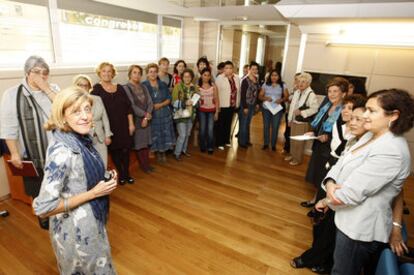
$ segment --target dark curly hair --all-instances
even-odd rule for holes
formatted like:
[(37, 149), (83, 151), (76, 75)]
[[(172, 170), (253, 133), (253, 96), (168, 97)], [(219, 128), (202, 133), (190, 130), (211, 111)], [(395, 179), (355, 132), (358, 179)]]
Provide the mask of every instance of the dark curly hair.
[(201, 71), (200, 76), (200, 78), (198, 80), (198, 85), (201, 87), (203, 83), (202, 75), (206, 72), (209, 72), (210, 74), (210, 78), (208, 82), (211, 86), (212, 85), (211, 74), (211, 70), (209, 68), (205, 68)]
[(181, 63), (185, 64), (184, 65), (184, 68), (187, 68), (187, 65), (185, 61), (183, 60), (177, 60), (174, 65), (173, 68), (173, 72), (176, 74), (178, 74), (177, 66)]
[(192, 69), (186, 68), (182, 73), (180, 76), (182, 80), (185, 73), (189, 73), (191, 77), (191, 81), (194, 79), (195, 75)]
[(390, 131), (396, 135), (401, 135), (408, 131), (413, 127), (414, 123), (414, 100), (412, 96), (406, 91), (401, 89), (388, 89), (380, 90), (369, 95), (368, 100), (375, 98), (377, 99), (379, 104), (386, 114), (391, 115), (398, 110), (399, 116), (397, 120), (391, 123), (390, 127)]
[(352, 103), (353, 105), (352, 110), (354, 110), (357, 108), (364, 108), (367, 101), (367, 98), (359, 94), (353, 94), (351, 95), (345, 96), (343, 100), (343, 104)]

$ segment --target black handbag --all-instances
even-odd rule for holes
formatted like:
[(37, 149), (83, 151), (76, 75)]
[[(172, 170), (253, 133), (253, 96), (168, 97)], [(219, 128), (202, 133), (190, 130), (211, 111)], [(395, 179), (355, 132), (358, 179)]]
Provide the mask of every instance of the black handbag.
[[(295, 120), (299, 122), (305, 122), (309, 123), (312, 122), (316, 115), (316, 113), (312, 115), (307, 117), (302, 117), (304, 116), (300, 115), (295, 116)], [(304, 103), (301, 107), (297, 108), (301, 111), (306, 110), (310, 108), (307, 104), (309, 97), (310, 94), (314, 92), (312, 91), (310, 92), (309, 92)]]
[(47, 230), (49, 230), (49, 217), (43, 218), (38, 217), (39, 225), (42, 229)]

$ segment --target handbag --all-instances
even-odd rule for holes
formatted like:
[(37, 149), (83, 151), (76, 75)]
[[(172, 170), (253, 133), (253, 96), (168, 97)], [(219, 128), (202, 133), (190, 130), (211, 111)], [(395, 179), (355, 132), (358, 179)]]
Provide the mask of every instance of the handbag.
[[(300, 115), (295, 116), (295, 120), (299, 122), (305, 122), (309, 123), (312, 122), (316, 115), (316, 113), (312, 115), (307, 117), (302, 117), (304, 116)], [(312, 91), (310, 92), (309, 92), (304, 103), (301, 107), (297, 108), (301, 111), (306, 110), (310, 108), (307, 104), (309, 97), (310, 94), (314, 92)]]
[(176, 100), (173, 105), (174, 109), (173, 118), (175, 120), (179, 119), (190, 118), (192, 113), (192, 106), (185, 106), (185, 104), (184, 103), (185, 108), (182, 108), (183, 105), (181, 101), (180, 100)]

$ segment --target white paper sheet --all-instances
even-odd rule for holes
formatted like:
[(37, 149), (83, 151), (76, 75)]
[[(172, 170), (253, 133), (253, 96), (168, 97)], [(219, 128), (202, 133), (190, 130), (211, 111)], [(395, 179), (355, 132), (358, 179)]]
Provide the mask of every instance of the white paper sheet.
[(191, 105), (195, 106), (199, 100), (200, 99), (200, 95), (196, 93), (194, 93), (191, 99), (191, 101), (194, 103)]
[(290, 139), (301, 141), (312, 140), (316, 139), (318, 138), (314, 136), (304, 135), (298, 135), (296, 136), (291, 136)]
[(281, 105), (274, 102), (265, 101), (264, 103), (263, 101), (263, 105), (274, 115), (283, 110), (283, 107)]

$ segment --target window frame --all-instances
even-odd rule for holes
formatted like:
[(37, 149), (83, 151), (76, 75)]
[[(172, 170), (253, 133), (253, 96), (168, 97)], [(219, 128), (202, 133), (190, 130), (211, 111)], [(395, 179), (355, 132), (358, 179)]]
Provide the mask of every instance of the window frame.
[[(10, 0), (12, 1), (29, 4), (36, 2), (42, 2), (47, 10), (48, 14), (49, 33), (51, 44), (51, 54), (52, 60), (49, 65), (53, 68), (66, 68), (89, 67), (91, 66), (90, 61), (78, 63), (66, 63), (62, 61), (62, 49), (60, 35), (60, 24), (58, 10), (60, 9), (58, 5), (59, 0)], [(157, 47), (156, 58), (153, 62), (157, 63), (162, 56), (162, 34), (163, 18), (180, 21), (180, 26), (181, 30), (180, 34), (179, 53), (179, 58), (171, 58), (167, 56), (172, 63), (182, 58), (183, 25), (183, 18), (178, 17), (158, 15), (136, 10), (129, 9), (130, 11), (127, 17), (114, 17), (120, 19), (131, 20), (131, 13), (144, 14), (144, 17), (148, 19), (140, 22), (146, 23), (150, 23), (152, 14), (156, 18), (157, 32)], [(11, 70), (19, 70), (23, 64), (0, 64), (0, 71)], [(105, 9), (105, 5), (110, 7), (110, 5), (87, 0), (89, 5), (96, 5), (101, 10)], [(117, 66), (127, 66), (126, 62), (114, 59), (115, 60), (110, 60)], [(140, 64), (147, 64), (148, 60), (137, 60), (129, 62)], [(96, 14), (106, 16), (108, 15), (105, 11), (104, 14)], [(133, 19), (137, 21), (140, 19)], [(123, 9), (121, 6), (119, 9)]]

